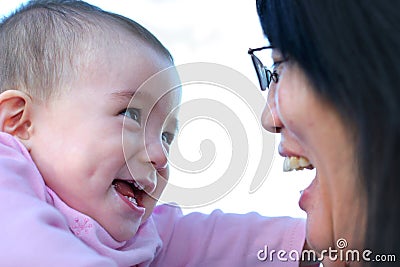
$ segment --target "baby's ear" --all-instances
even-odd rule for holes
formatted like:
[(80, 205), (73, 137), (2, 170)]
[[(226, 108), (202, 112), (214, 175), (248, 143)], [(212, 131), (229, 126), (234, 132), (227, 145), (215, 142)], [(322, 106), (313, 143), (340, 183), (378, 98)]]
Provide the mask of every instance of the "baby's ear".
[(5, 132), (17, 138), (24, 143), (30, 138), (31, 132), (31, 117), (32, 101), (30, 97), (25, 93), (21, 91), (13, 90), (8, 90), (0, 94), (0, 131)]

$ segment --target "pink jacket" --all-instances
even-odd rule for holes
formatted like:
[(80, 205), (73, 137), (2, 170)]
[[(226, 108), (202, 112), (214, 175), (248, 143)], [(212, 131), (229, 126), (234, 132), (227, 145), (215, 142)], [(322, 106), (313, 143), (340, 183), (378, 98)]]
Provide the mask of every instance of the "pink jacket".
[(184, 216), (178, 208), (166, 205), (157, 206), (153, 214), (139, 229), (138, 233), (128, 242), (117, 242), (93, 219), (69, 207), (49, 188), (45, 184), (39, 172), (25, 147), (9, 134), (0, 133), (0, 265), (21, 267), (26, 266), (69, 266), (106, 267), (117, 266), (165, 266), (169, 267), (180, 266), (298, 266), (298, 263), (292, 260), (283, 261), (273, 260), (260, 261), (256, 255), (267, 246), (269, 250), (301, 251), (304, 241), (305, 229), (303, 220), (290, 218), (267, 218), (254, 213), (244, 215), (224, 214), (220, 211), (216, 211), (209, 215), (194, 213)]

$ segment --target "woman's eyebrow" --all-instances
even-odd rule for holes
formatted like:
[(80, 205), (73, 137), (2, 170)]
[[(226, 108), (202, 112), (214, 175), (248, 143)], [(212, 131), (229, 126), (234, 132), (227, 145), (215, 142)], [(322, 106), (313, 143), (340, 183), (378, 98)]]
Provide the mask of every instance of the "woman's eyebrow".
[(273, 61), (281, 61), (283, 57), (282, 56), (282, 55), (279, 50), (275, 49), (273, 49), (271, 55), (271, 59), (272, 57)]

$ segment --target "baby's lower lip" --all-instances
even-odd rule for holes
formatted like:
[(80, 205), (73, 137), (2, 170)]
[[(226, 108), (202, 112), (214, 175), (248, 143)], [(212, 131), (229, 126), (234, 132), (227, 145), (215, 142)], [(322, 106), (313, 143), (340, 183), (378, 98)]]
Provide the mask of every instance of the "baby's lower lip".
[(130, 201), (123, 195), (116, 191), (115, 191), (116, 193), (125, 204), (131, 209), (135, 212), (137, 213), (141, 213), (141, 215), (144, 215), (145, 211), (145, 208), (141, 207), (137, 205), (136, 205)]

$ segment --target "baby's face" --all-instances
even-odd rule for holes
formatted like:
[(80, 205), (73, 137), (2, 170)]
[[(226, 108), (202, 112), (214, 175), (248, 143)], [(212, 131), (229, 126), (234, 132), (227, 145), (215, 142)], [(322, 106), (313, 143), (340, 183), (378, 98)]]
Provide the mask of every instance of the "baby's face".
[(169, 91), (172, 84), (176, 84), (178, 77), (175, 70), (171, 71), (160, 80), (139, 89), (142, 83), (154, 74), (172, 65), (164, 56), (145, 46), (141, 46), (139, 50), (131, 48), (111, 50), (72, 85), (71, 89), (47, 105), (35, 104), (31, 154), (47, 185), (65, 202), (71, 207), (93, 218), (105, 228), (116, 240), (121, 241), (129, 239), (136, 233), (139, 226), (151, 213), (166, 184), (168, 177), (167, 155), (171, 141), (177, 130), (176, 108), (180, 100), (180, 90)]

